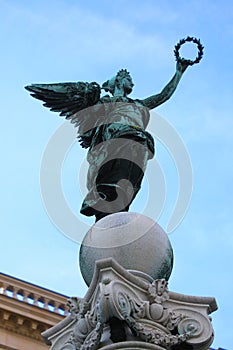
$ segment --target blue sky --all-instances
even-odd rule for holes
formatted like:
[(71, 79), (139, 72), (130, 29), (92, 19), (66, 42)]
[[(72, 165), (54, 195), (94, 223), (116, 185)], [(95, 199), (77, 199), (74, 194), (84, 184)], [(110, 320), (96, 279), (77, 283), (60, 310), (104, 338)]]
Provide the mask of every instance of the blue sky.
[[(187, 147), (192, 162), (194, 183), (192, 199), (187, 214), (180, 225), (170, 236), (175, 256), (175, 264), (169, 284), (170, 290), (186, 294), (216, 297), (219, 310), (213, 314), (213, 323), (216, 335), (214, 344), (231, 350), (233, 341), (232, 334), (229, 330), (231, 322), (233, 284), (232, 280), (233, 222), (232, 158), (233, 140), (232, 100), (233, 6), (231, 1), (133, 1), (101, 2), (87, 1), (4, 1), (0, 0), (1, 74), (1, 160), (1, 267), (2, 272), (68, 295), (84, 296), (87, 289), (78, 270), (78, 253), (79, 245), (61, 233), (49, 219), (41, 200), (39, 178), (42, 155), (51, 136), (64, 120), (42, 107), (41, 103), (31, 98), (23, 87), (34, 82), (95, 81), (102, 83), (112, 76), (121, 68), (127, 68), (133, 76), (135, 87), (132, 97), (143, 98), (160, 91), (174, 74), (175, 64), (173, 49), (178, 40), (189, 35), (199, 37), (205, 47), (204, 57), (200, 64), (192, 67), (186, 71), (174, 96), (156, 111), (172, 123)], [(79, 170), (85, 156), (85, 152), (76, 143), (70, 151), (64, 164), (62, 179), (64, 192), (71, 208), (78, 216), (82, 199), (80, 195), (77, 181)], [(165, 228), (171, 214), (178, 190), (176, 168), (166, 149), (157, 141), (157, 158), (165, 174), (167, 186), (165, 208), (158, 222)], [(134, 211), (143, 211), (141, 204), (150, 188), (145, 178), (145, 188), (133, 207)]]

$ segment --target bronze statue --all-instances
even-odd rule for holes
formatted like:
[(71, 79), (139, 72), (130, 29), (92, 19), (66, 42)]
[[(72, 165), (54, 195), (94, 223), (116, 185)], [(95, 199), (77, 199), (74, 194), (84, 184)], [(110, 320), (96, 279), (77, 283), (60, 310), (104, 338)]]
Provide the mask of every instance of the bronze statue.
[[(101, 86), (95, 82), (89, 83), (85, 82), (46, 84), (33, 84), (26, 87), (33, 97), (43, 101), (45, 106), (70, 120), (77, 127), (79, 140), (82, 147), (89, 148), (88, 155), (89, 168), (87, 182), (88, 193), (82, 204), (81, 213), (87, 216), (96, 215), (96, 221), (111, 213), (122, 211), (128, 211), (129, 207), (140, 188), (148, 159), (152, 158), (154, 153), (154, 142), (152, 137), (146, 130), (149, 120), (149, 110), (153, 109), (168, 100), (174, 92), (184, 72), (188, 66), (199, 62), (203, 54), (203, 48), (198, 39), (188, 37), (179, 42), (175, 48), (175, 54), (177, 61), (176, 71), (173, 77), (161, 92), (144, 99), (131, 99), (127, 96), (132, 92), (134, 84), (128, 70), (122, 69), (111, 79), (107, 81)], [(195, 61), (187, 60), (179, 57), (179, 48), (187, 41), (192, 41), (198, 45), (199, 53)], [(112, 94), (101, 97), (101, 89)], [(118, 139), (118, 143), (107, 142)], [(106, 161), (108, 154), (111, 154), (110, 160)], [(124, 154), (127, 149), (129, 157)], [(121, 183), (123, 179), (129, 181)]]

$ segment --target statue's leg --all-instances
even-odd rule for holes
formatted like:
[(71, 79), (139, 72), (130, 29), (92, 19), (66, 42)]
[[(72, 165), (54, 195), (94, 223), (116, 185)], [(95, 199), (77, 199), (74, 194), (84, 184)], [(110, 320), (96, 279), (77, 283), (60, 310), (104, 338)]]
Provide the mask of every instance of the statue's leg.
[[(131, 161), (126, 159), (114, 159), (104, 164), (99, 171), (96, 180), (96, 184), (97, 190), (99, 194), (105, 201), (105, 206), (104, 211), (106, 215), (111, 213), (124, 211), (128, 211), (130, 205), (141, 187), (141, 183), (144, 175), (143, 169), (141, 169), (138, 165)], [(127, 181), (120, 181), (125, 180)]]
[[(128, 211), (131, 204), (140, 189), (149, 154), (148, 150), (146, 146), (142, 147), (137, 141), (133, 143), (129, 141), (128, 146), (126, 140), (127, 153), (127, 157), (125, 156), (123, 147), (114, 150), (114, 151), (111, 155), (112, 160), (106, 161), (104, 156), (109, 153), (105, 146), (98, 149), (99, 153), (96, 155), (94, 151), (89, 152), (88, 160), (90, 165), (88, 173), (88, 178), (87, 185), (89, 192), (82, 205), (81, 213), (87, 216), (95, 215), (97, 221), (107, 215), (117, 212)], [(128, 154), (132, 155), (129, 160)]]

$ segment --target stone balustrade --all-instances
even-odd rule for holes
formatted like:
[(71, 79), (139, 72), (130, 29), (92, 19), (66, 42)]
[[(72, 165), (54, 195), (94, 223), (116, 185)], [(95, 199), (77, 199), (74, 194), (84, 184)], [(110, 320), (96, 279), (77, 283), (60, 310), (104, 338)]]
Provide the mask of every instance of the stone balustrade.
[(62, 316), (67, 316), (68, 312), (66, 305), (67, 297), (61, 294), (55, 293), (51, 291), (23, 281), (4, 274), (0, 272), (0, 294), (12, 299), (26, 303), (35, 307), (47, 310), (53, 313), (58, 314)]

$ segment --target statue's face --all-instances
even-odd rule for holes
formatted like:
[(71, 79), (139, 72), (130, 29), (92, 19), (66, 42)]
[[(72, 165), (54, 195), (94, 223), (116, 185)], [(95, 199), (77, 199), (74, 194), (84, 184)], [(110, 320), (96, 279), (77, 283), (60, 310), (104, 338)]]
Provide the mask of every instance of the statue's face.
[(125, 94), (130, 94), (132, 92), (133, 88), (134, 85), (131, 77), (126, 77), (124, 78), (123, 79), (123, 83), (124, 91), (127, 93)]

